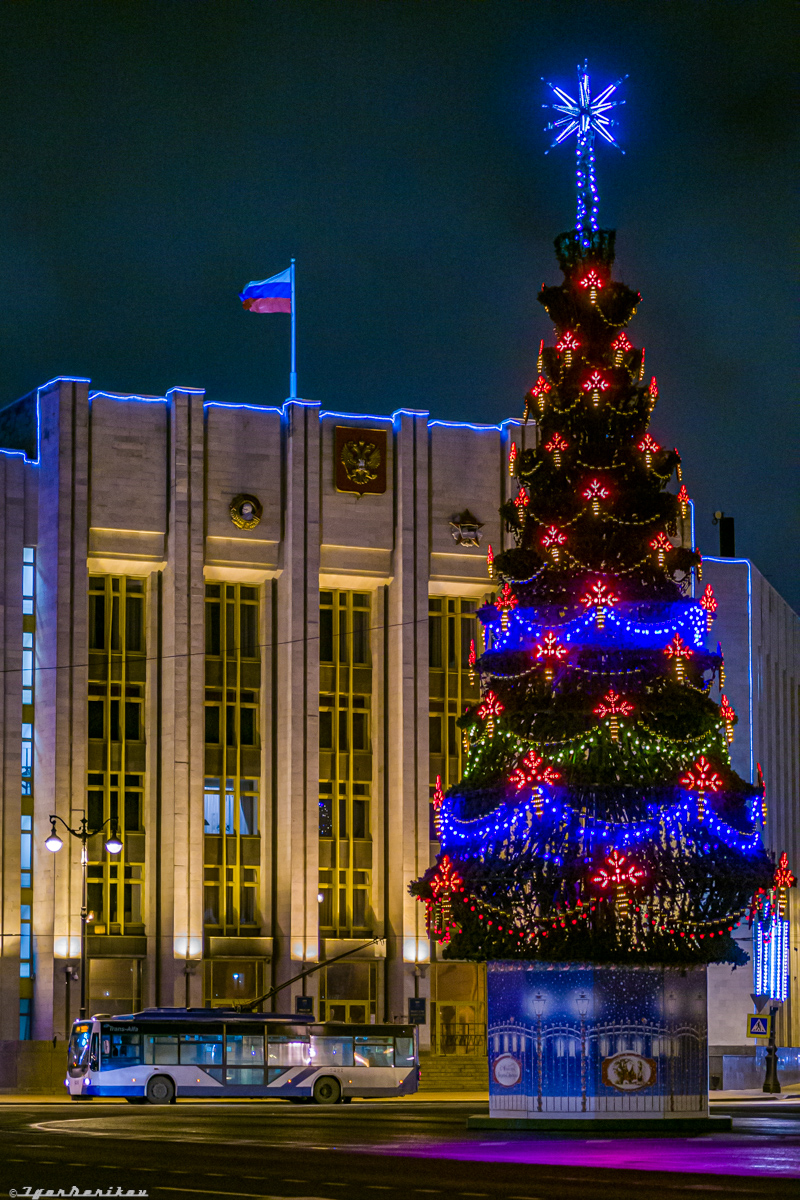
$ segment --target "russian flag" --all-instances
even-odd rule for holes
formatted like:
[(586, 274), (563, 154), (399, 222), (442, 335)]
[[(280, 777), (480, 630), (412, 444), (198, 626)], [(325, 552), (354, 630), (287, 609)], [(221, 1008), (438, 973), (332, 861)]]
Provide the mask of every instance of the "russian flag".
[(283, 272), (263, 281), (251, 281), (240, 295), (244, 308), (253, 313), (268, 313), (279, 312), (292, 313), (292, 267)]

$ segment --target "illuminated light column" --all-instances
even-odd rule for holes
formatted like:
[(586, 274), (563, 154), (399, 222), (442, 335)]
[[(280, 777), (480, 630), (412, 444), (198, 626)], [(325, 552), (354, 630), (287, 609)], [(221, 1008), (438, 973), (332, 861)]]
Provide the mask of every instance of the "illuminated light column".
[(651, 379), (648, 391), (649, 399), (649, 412), (652, 413), (658, 398), (658, 387), (656, 378), (654, 375)]
[(567, 540), (566, 535), (561, 532), (557, 527), (551, 526), (545, 532), (540, 540), (540, 544), (547, 550), (549, 550), (554, 563), (558, 564), (560, 553), (559, 547), (563, 545)]
[(655, 552), (659, 567), (664, 567), (665, 555), (673, 549), (672, 543), (662, 530), (649, 544), (651, 549)]
[(543, 635), (541, 642), (536, 645), (536, 658), (545, 662), (544, 680), (548, 683), (552, 682), (554, 663), (563, 661), (567, 654), (567, 648), (558, 642), (555, 632), (549, 631)]
[(635, 864), (629, 861), (626, 867), (627, 856), (615, 849), (605, 859), (606, 867), (600, 868), (590, 881), (603, 889), (613, 888), (617, 913), (621, 916), (628, 906), (627, 887), (639, 883), (645, 876), (645, 872)]
[(619, 716), (629, 716), (635, 706), (620, 696), (615, 691), (610, 690), (599, 705), (593, 709), (594, 713), (602, 719), (608, 716), (611, 738), (613, 742), (619, 742)]
[(509, 782), (515, 786), (518, 792), (527, 786), (531, 786), (531, 797), (536, 815), (541, 818), (543, 811), (543, 796), (539, 788), (534, 785), (542, 782), (552, 787), (560, 777), (560, 773), (556, 771), (531, 749), (520, 761), (509, 778)]
[(509, 452), (508, 459), (508, 465), (509, 475), (513, 477), (516, 472), (516, 464), (518, 456), (518, 451), (516, 443), (512, 441)]
[(664, 654), (669, 658), (674, 658), (676, 675), (680, 682), (684, 682), (685, 664), (686, 661), (693, 656), (693, 650), (683, 640), (677, 632), (674, 637), (667, 645), (664, 649)]
[(582, 384), (582, 389), (590, 395), (593, 407), (599, 407), (601, 393), (607, 391), (610, 385), (600, 371), (594, 370)]
[(490, 690), (486, 694), (481, 704), (477, 710), (477, 715), (482, 719), (486, 719), (485, 734), (487, 737), (492, 738), (494, 734), (495, 724), (495, 718), (501, 714), (504, 710), (504, 706), (494, 692)]
[(605, 609), (617, 603), (619, 598), (601, 581), (597, 581), (590, 588), (588, 593), (581, 597), (581, 601), (588, 609), (594, 607), (596, 624), (598, 629), (603, 629), (605, 622)]
[(736, 719), (736, 713), (725, 695), (723, 694), (720, 701), (720, 708), (721, 716), (725, 724), (727, 742), (732, 743), (734, 738), (733, 731), (733, 724)]
[(705, 792), (709, 791), (713, 793), (721, 790), (723, 782), (720, 776), (714, 772), (712, 765), (704, 756), (700, 756), (696, 762), (679, 781), (684, 788), (697, 793), (697, 808), (698, 820), (702, 822), (705, 814)]
[(490, 579), (494, 577), (494, 553), (491, 544), (489, 544), (487, 550), (487, 568)]
[(554, 432), (553, 436), (545, 446), (545, 450), (553, 455), (553, 463), (556, 468), (560, 468), (561, 462), (561, 454), (568, 448), (569, 444), (558, 432)]
[(524, 420), (527, 421), (530, 408), (530, 403), (532, 400), (536, 402), (540, 415), (544, 415), (547, 394), (552, 390), (552, 386), (540, 373), (537, 381), (526, 394), (525, 399), (525, 403)]
[(441, 805), (444, 799), (444, 795), (441, 782), (441, 775), (437, 774), (434, 793), (432, 799), (432, 803), (434, 811), (434, 825), (438, 837), (441, 838)]
[(623, 329), (610, 345), (614, 351), (614, 366), (618, 368), (622, 365), (624, 355), (634, 349)]
[(688, 512), (688, 506), (690, 502), (690, 498), (686, 487), (682, 484), (676, 498), (681, 508), (681, 515), (683, 519), (686, 519)]
[(707, 631), (710, 632), (713, 620), (715, 619), (718, 606), (712, 587), (708, 584), (699, 602), (705, 612), (707, 621)]
[(609, 490), (602, 485), (599, 480), (593, 479), (582, 494), (583, 498), (591, 503), (593, 515), (598, 517), (600, 510), (600, 501), (607, 499), (610, 494)]
[(522, 485), (514, 500), (518, 513), (519, 520), (522, 525), (524, 514), (526, 509), (530, 502), (530, 498), (526, 489)]
[(508, 583), (506, 582), (495, 601), (495, 607), (501, 615), (501, 624), (503, 632), (507, 632), (509, 612), (518, 606), (518, 598), (512, 591)]
[(661, 449), (660, 445), (656, 442), (648, 432), (636, 448), (645, 454), (645, 463), (648, 470), (652, 467), (652, 456)]
[(564, 365), (567, 370), (571, 367), (573, 353), (580, 347), (581, 343), (572, 331), (566, 330), (560, 339), (556, 344), (557, 351), (563, 355)]

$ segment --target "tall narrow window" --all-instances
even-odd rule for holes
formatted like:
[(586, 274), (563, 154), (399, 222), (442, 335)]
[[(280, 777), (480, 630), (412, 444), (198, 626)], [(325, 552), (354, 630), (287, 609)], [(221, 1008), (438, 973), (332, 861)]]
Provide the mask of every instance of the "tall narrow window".
[(429, 763), (431, 796), (439, 776), (444, 790), (462, 776), (465, 754), (461, 730), (457, 722), (467, 706), (479, 698), (478, 676), (470, 669), (470, 654), (473, 647), (476, 656), (481, 654), (483, 647), (479, 624), (475, 614), (479, 601), (450, 597), (430, 597), (429, 602)]
[(259, 887), (261, 855), (259, 809), (259, 778), (261, 767), (259, 724), (261, 672), (259, 634), (259, 588), (248, 584), (208, 583), (205, 588), (205, 744), (206, 778), (204, 801), (204, 924), (211, 935), (250, 936), (259, 934), (260, 916)]
[[(146, 580), (140, 577), (91, 575), (89, 581), (88, 611), (89, 629), (89, 678), (87, 704), (88, 772), (86, 786), (86, 814), (91, 830), (102, 828), (105, 833), (89, 841), (90, 919), (87, 928), (92, 935), (144, 935), (145, 811), (144, 807), (145, 731), (145, 691), (147, 672), (146, 637)], [(102, 847), (112, 825), (124, 844), (119, 855), (107, 855)]]
[(319, 924), (321, 937), (367, 936), (372, 926), (371, 893), (372, 854), (370, 804), (372, 765), (371, 725), (372, 683), (370, 639), (371, 625), (371, 596), (362, 592), (320, 591), (320, 667), (319, 734), (320, 768), (319, 801)]

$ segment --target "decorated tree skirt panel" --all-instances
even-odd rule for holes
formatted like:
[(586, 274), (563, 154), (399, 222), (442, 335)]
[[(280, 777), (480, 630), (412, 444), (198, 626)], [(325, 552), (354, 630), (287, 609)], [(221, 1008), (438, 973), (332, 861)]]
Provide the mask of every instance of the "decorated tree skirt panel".
[(678, 967), (501, 961), (488, 963), (488, 1032), (491, 1118), (649, 1119), (708, 1117), (706, 966)]

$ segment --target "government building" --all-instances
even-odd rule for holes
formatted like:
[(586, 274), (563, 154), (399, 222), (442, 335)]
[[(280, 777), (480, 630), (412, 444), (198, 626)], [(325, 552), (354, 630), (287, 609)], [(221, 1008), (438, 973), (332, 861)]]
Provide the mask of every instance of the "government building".
[[(3, 583), (3, 883), (0, 1040), (64, 1038), (79, 1005), (81, 846), (58, 822), (61, 852), (46, 849), (53, 814), (76, 830), (84, 814), (92, 831), (107, 823), (87, 844), (88, 1011), (118, 1013), (155, 1005), (221, 1005), (251, 1000), (315, 964), (364, 947), (283, 990), (265, 1007), (291, 1013), (305, 994), (321, 1019), (405, 1020), (411, 997), (428, 999), (423, 1045), (455, 1026), (482, 1048), (485, 1019), (482, 967), (432, 963), (423, 907), (406, 890), (433, 855), (430, 793), (439, 775), (445, 788), (461, 774), (462, 750), (457, 718), (478, 692), (468, 659), (483, 648), (475, 611), (492, 590), (485, 556), (505, 544), (497, 509), (511, 493), (507, 460), (511, 443), (533, 445), (535, 425), (482, 426), (431, 421), (427, 413), (404, 409), (387, 418), (326, 412), (300, 399), (279, 409), (209, 402), (199, 390), (175, 389), (162, 398), (93, 392), (87, 380), (61, 378), (0, 410)], [(104, 848), (113, 826), (124, 846), (114, 855)]]
[[(0, 410), (0, 536), (2, 540), (2, 956), (0, 960), (0, 1041), (63, 1039), (79, 1009), (81, 843), (55, 822), (63, 847), (55, 854), (45, 846), (56, 816), (75, 830), (84, 816), (95, 835), (87, 841), (87, 984), (89, 1012), (122, 1013), (149, 1006), (216, 1006), (253, 1000), (317, 964), (330, 964), (280, 990), (264, 1007), (334, 1020), (406, 1020), (411, 1000), (426, 999), (420, 1044), (434, 1054), (486, 1055), (484, 966), (436, 961), (422, 908), (406, 890), (437, 853), (430, 799), (438, 777), (445, 789), (461, 775), (463, 750), (457, 718), (478, 693), (469, 658), (483, 649), (476, 610), (493, 592), (486, 555), (513, 541), (497, 511), (514, 493), (508, 453), (535, 445), (537, 426), (510, 419), (497, 426), (441, 422), (410, 408), (385, 417), (321, 411), (319, 404), (293, 399), (280, 409), (208, 401), (200, 390), (175, 389), (161, 397), (94, 392), (86, 379), (59, 378)], [(718, 559), (705, 564), (716, 594), (731, 702), (739, 715), (733, 751), (735, 769), (752, 780), (759, 761), (768, 780), (768, 842), (800, 871), (798, 822), (799, 620), (747, 560)], [(799, 1015), (786, 1010), (782, 1042), (800, 1043)], [(716, 991), (731, 1031), (739, 1015), (724, 1010), (728, 976)], [(730, 1050), (734, 1033), (713, 1034), (711, 1040)], [(123, 846), (116, 854), (104, 847), (114, 830)]]

